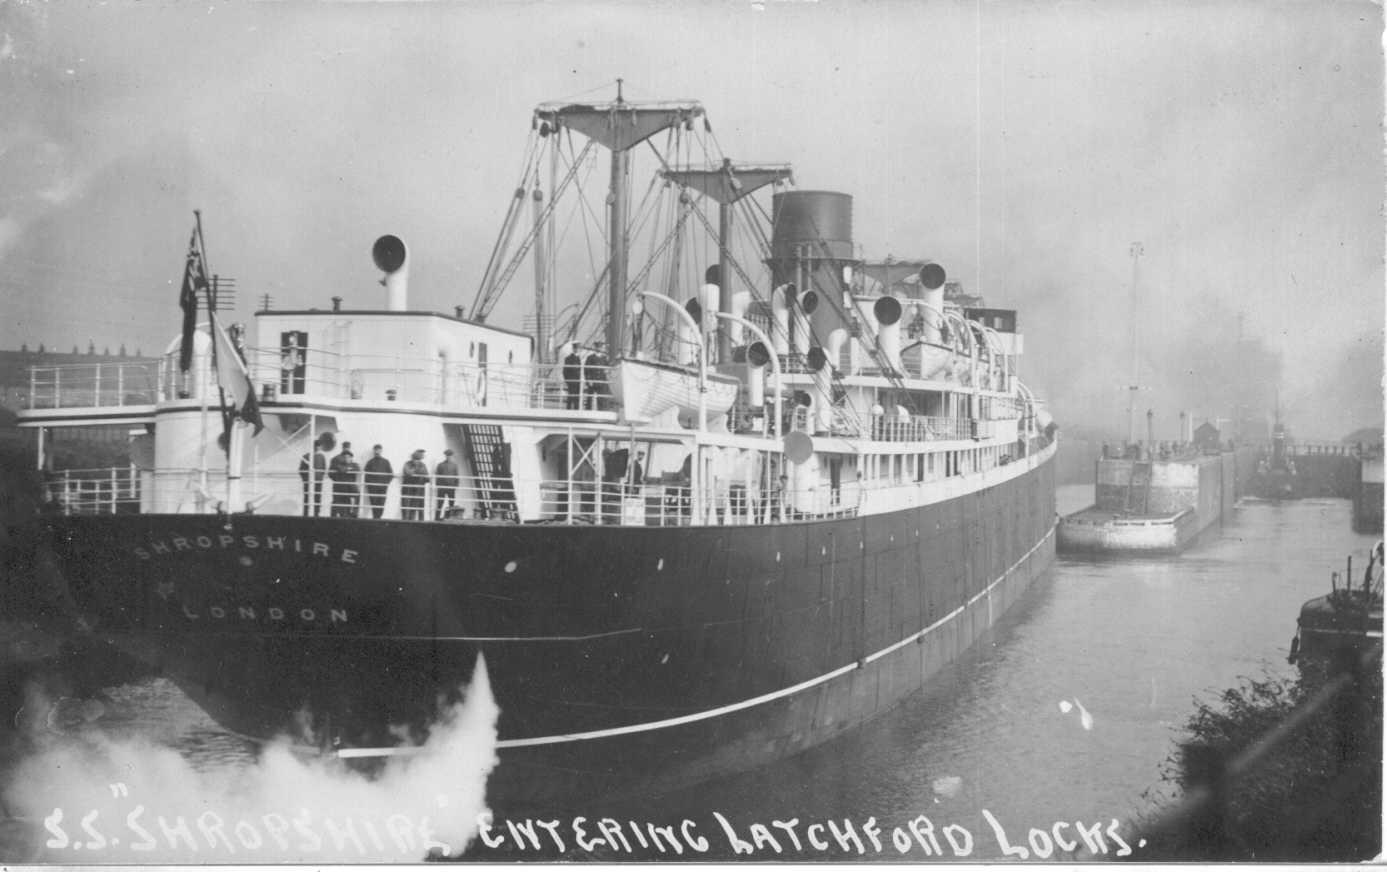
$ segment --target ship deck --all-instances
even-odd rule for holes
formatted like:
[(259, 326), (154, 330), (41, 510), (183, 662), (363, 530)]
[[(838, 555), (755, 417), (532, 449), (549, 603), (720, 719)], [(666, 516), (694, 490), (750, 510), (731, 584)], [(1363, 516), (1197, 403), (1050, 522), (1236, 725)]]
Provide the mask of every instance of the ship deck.
[(1064, 517), (1063, 522), (1068, 523), (1087, 525), (1172, 523), (1188, 509), (1177, 512), (1130, 512), (1099, 508), (1094, 505)]

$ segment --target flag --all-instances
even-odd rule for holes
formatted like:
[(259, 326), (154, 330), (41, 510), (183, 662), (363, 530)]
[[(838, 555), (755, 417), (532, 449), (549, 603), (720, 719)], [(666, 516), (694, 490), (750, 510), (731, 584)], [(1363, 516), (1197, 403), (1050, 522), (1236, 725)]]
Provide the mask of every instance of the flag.
[(180, 353), (180, 370), (185, 373), (191, 368), (198, 306), (198, 292), (206, 290), (208, 283), (198, 247), (197, 229), (195, 227), (190, 241), (181, 288), (179, 302), (183, 312), (183, 326)]
[(253, 435), (258, 435), (264, 426), (253, 384), (243, 361), (230, 339), (212, 314), (210, 326), (213, 334), (216, 377), (224, 397), (230, 397), (232, 402), (231, 417), (238, 417), (254, 426)]

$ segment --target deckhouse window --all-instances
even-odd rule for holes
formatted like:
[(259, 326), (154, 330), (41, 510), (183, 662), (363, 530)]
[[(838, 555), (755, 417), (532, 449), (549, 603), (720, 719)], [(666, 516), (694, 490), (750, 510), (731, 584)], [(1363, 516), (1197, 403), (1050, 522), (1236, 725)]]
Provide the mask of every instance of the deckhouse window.
[(280, 388), (281, 394), (304, 394), (306, 381), (306, 367), (308, 344), (308, 335), (306, 331), (286, 331), (281, 333), (281, 381)]

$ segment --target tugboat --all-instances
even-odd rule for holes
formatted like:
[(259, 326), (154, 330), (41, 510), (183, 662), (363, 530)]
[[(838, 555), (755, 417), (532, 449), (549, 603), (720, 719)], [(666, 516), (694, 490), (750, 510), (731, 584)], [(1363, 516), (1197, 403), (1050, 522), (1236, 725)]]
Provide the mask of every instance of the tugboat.
[(1298, 495), (1296, 465), (1289, 452), (1289, 437), (1282, 418), (1278, 401), (1276, 408), (1270, 456), (1263, 455), (1259, 460), (1250, 488), (1254, 496), (1269, 500), (1295, 499)]
[(1373, 646), (1381, 646), (1383, 637), (1383, 542), (1379, 541), (1374, 547), (1360, 585), (1355, 587), (1352, 581), (1352, 556), (1348, 557), (1342, 584), (1338, 572), (1331, 573), (1331, 594), (1308, 600), (1302, 607), (1297, 622), (1297, 632), (1291, 643), (1288, 663), (1315, 659), (1331, 660), (1345, 651), (1362, 652)]
[[(380, 237), (371, 253), (385, 285), (384, 305), (259, 310), (254, 338), (222, 329), (207, 283), (200, 228), (189, 248), (183, 283), (183, 328), (156, 369), (39, 368), (21, 424), (45, 434), (62, 427), (115, 422), (132, 427), (132, 468), (50, 474), (53, 512), (42, 521), (76, 618), (98, 639), (165, 673), (227, 729), (256, 738), (293, 734), (305, 747), (351, 759), (403, 754), (401, 736), (425, 733), (442, 700), (458, 699), (482, 657), (500, 715), (490, 801), (528, 803), (667, 789), (758, 765), (812, 747), (893, 707), (981, 637), (1054, 560), (1056, 430), (1017, 373), (1022, 341), (1015, 312), (945, 292), (945, 268), (924, 258), (906, 273), (857, 256), (850, 194), (793, 189), (789, 166), (740, 164), (721, 156), (700, 102), (629, 103), (619, 88), (614, 101), (541, 104), (532, 112), (523, 168), (472, 307), (447, 314), (408, 308), (409, 247), (396, 236)], [(533, 261), (533, 331), (492, 324), (494, 304)], [(604, 211), (570, 204), (602, 149), (611, 157)], [(632, 209), (633, 160), (655, 150), (645, 201)], [(556, 243), (603, 239), (592, 270)], [(592, 219), (599, 225), (584, 235), (568, 223)], [(769, 210), (754, 195), (771, 187)]]

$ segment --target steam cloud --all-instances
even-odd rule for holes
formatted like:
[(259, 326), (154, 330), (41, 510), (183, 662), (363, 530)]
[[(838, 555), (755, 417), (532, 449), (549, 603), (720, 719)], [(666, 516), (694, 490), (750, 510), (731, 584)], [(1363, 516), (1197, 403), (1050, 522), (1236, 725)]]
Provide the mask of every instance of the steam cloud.
[(146, 863), (415, 862), (431, 855), (458, 856), (475, 835), (477, 814), (485, 810), (485, 782), (495, 764), (496, 708), (484, 662), (480, 658), (465, 699), (444, 712), (415, 753), (391, 758), (377, 776), (371, 778), (336, 761), (296, 757), (285, 741), (270, 744), (252, 767), (225, 766), (200, 771), (176, 750), (141, 740), (116, 739), (97, 730), (58, 739), (17, 765), (3, 794), (9, 812), (32, 823), (41, 861)]

